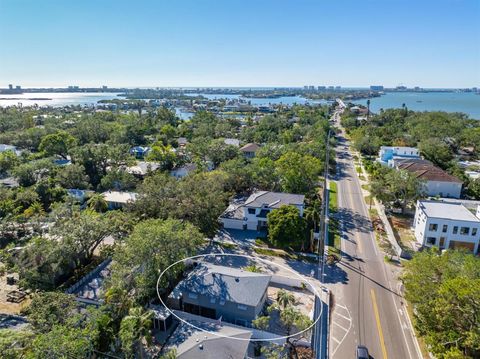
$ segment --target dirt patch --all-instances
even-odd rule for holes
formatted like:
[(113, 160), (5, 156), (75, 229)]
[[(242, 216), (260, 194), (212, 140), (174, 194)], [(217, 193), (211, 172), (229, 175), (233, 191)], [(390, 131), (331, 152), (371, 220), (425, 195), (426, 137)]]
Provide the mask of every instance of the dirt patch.
[[(30, 301), (28, 294), (22, 302), (18, 303), (9, 302), (7, 299), (8, 294), (12, 291), (18, 291), (19, 289), (18, 285), (16, 284), (11, 285), (7, 283), (7, 276), (11, 276), (11, 274), (7, 274), (9, 275), (4, 275), (0, 277), (0, 313), (9, 314), (19, 314), (23, 309), (27, 307)], [(15, 280), (19, 278), (14, 275)]]

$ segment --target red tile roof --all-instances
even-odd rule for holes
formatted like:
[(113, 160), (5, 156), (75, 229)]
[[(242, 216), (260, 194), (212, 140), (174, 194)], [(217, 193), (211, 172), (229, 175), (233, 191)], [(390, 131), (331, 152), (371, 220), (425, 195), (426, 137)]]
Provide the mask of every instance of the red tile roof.
[(461, 180), (454, 176), (449, 174), (429, 161), (420, 159), (406, 159), (396, 162), (398, 163), (396, 167), (399, 169), (406, 170), (417, 175), (417, 179), (418, 178), (429, 181), (450, 182), (463, 183)]

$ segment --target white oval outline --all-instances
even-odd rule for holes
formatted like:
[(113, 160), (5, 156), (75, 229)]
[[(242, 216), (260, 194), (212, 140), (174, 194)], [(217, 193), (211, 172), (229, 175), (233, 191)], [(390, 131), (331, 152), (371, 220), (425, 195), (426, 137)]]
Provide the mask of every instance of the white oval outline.
[[(218, 337), (243, 341), (255, 342), (276, 341), (290, 338), (308, 331), (316, 325), (323, 313), (323, 305), (322, 305), (318, 316), (308, 328), (290, 335), (266, 339), (255, 339), (239, 338), (212, 332), (194, 325), (176, 315), (163, 301), (159, 292), (159, 282), (163, 275), (172, 267), (180, 263), (190, 259), (201, 258), (212, 256), (231, 256), (242, 257), (250, 259), (263, 261), (265, 263), (277, 266), (291, 272), (311, 287), (314, 293), (314, 298), (317, 298), (321, 301), (320, 295), (316, 288), (311, 284), (309, 280), (304, 278), (297, 272), (292, 269), (271, 261), (260, 258), (247, 255), (228, 253), (212, 253), (208, 254), (202, 254), (189, 257), (176, 261), (163, 270), (160, 274), (156, 284), (157, 295), (161, 303), (169, 313), (182, 322), (200, 331), (211, 334)], [(233, 325), (237, 328), (237, 325), (226, 322), (225, 323)], [(246, 330), (253, 328), (245, 327)], [(315, 309), (314, 314), (315, 316)]]

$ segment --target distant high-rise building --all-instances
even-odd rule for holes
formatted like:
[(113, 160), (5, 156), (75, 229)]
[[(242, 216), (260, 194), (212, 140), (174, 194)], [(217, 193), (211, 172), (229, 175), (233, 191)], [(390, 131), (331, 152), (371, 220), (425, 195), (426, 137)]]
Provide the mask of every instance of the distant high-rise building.
[(304, 86), (304, 90), (308, 90), (309, 87), (306, 85)]
[(336, 90), (340, 90), (341, 88), (341, 86), (336, 86), (335, 88)]
[(309, 86), (309, 90), (315, 90), (315, 86)]
[(382, 91), (384, 90), (384, 86), (378, 85), (372, 85), (371, 87), (370, 85), (370, 90), (375, 91)]
[(8, 85), (10, 91), (11, 90), (13, 89), (13, 85), (11, 84)]
[(330, 90), (334, 90), (334, 86), (328, 86), (329, 91)]
[(17, 85), (16, 88), (16, 90), (21, 90), (21, 86)]
[(102, 89), (106, 90), (107, 88), (108, 90), (108, 86), (104, 85), (103, 84)]
[(326, 86), (319, 86), (316, 88), (320, 91), (322, 91), (326, 89)]

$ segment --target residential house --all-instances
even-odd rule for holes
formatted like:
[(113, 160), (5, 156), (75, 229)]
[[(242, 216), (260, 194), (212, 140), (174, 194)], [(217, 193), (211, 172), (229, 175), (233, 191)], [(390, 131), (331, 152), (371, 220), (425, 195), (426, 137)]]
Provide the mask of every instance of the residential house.
[(240, 150), (243, 154), (245, 158), (250, 159), (254, 158), (256, 156), (256, 152), (260, 149), (260, 146), (257, 144), (253, 143), (249, 143), (240, 148)]
[(436, 246), (441, 249), (455, 248), (453, 249), (465, 248), (476, 254), (479, 254), (480, 230), (480, 205), (477, 209), (476, 214), (465, 207), (463, 204), (450, 202), (425, 200), (419, 200), (417, 204), (414, 222), (414, 232), (417, 243), (421, 246), (429, 247)]
[(129, 192), (112, 191), (109, 191), (102, 193), (103, 196), (108, 205), (108, 207), (110, 210), (123, 208), (127, 203), (133, 202), (135, 201), (137, 197), (137, 193)]
[(226, 145), (231, 145), (236, 147), (240, 147), (240, 140), (231, 138), (226, 138), (225, 137), (224, 142)]
[(188, 174), (197, 170), (197, 165), (194, 163), (188, 163), (181, 166), (177, 167), (176, 167), (170, 171), (170, 175), (178, 179), (185, 178)]
[(395, 160), (395, 168), (398, 170), (405, 170), (416, 175), (417, 178), (424, 181), (424, 193), (428, 196), (450, 197), (455, 198), (460, 198), (463, 184), (463, 182), (456, 177), (449, 174), (440, 168), (434, 165), (429, 161), (421, 159), (403, 159), (401, 160)]
[(258, 317), (263, 310), (267, 295), (267, 290), (270, 282), (271, 276), (259, 273), (255, 273), (235, 268), (200, 263), (173, 289), (168, 298), (168, 302), (170, 307), (189, 313), (205, 317), (243, 326), (250, 326), (252, 321)]
[(145, 146), (135, 146), (130, 149), (130, 154), (134, 156), (138, 159), (142, 159), (146, 157), (151, 150), (151, 147)]
[(377, 161), (384, 165), (391, 167), (394, 167), (394, 160), (397, 159), (412, 159), (410, 158), (420, 159), (419, 149), (411, 147), (401, 147), (397, 146), (395, 147), (385, 146), (381, 146), (379, 153), (379, 157), (378, 157)]
[(303, 217), (305, 195), (265, 191), (256, 191), (246, 199), (244, 198), (232, 201), (232, 202), (220, 218), (224, 228), (251, 230), (264, 230), (267, 226), (267, 215), (271, 210), (279, 208), (284, 205), (293, 205), (299, 209), (299, 215)]
[(126, 172), (127, 172), (137, 177), (143, 178), (144, 177), (150, 172), (156, 171), (160, 168), (160, 164), (155, 162), (140, 161), (136, 161), (138, 162), (134, 165), (126, 168)]
[(186, 147), (187, 143), (188, 145), (188, 141), (185, 137), (181, 137), (177, 139), (178, 146), (181, 147)]
[(8, 151), (12, 151), (14, 153), (18, 156), (20, 156), (22, 151), (17, 148), (16, 146), (4, 144), (0, 144), (0, 153)]
[(182, 317), (187, 323), (181, 322), (169, 337), (167, 343), (164, 345), (162, 353), (165, 354), (171, 350), (175, 350), (177, 359), (248, 359), (249, 340), (252, 335), (252, 331), (247, 329), (234, 326), (221, 322), (185, 313)]

